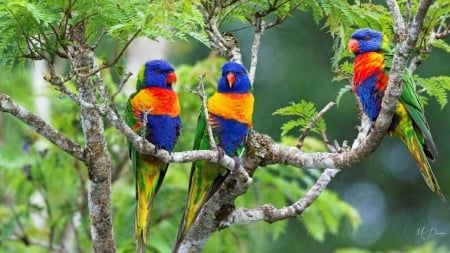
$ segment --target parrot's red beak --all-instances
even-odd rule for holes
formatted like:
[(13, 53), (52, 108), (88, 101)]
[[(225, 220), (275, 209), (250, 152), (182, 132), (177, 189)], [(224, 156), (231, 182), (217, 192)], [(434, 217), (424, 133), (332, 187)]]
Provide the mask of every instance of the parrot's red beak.
[(351, 39), (348, 43), (348, 50), (349, 48), (350, 52), (355, 53), (359, 53), (359, 42), (357, 40), (353, 39)]
[(177, 79), (175, 72), (169, 72), (166, 76), (166, 84), (171, 85), (175, 83), (176, 83)]
[(234, 84), (236, 78), (234, 73), (231, 72), (226, 75), (227, 82), (230, 88), (232, 88), (232, 87)]

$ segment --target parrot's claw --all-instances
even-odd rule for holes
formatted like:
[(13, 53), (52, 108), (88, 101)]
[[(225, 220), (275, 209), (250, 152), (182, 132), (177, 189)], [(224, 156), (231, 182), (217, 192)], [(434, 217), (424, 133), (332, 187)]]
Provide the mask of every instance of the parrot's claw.
[(161, 145), (155, 145), (155, 149), (154, 154), (158, 153), (159, 151), (159, 150), (163, 149)]

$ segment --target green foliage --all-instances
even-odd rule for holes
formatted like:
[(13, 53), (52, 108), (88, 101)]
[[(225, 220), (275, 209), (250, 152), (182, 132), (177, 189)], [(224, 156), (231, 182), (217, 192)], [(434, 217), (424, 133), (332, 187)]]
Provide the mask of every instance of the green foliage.
[(438, 48), (443, 50), (447, 53), (450, 53), (450, 45), (443, 40), (434, 40), (429, 44), (433, 47)]
[(357, 28), (370, 27), (381, 31), (387, 35), (391, 35), (392, 20), (386, 8), (380, 5), (370, 3), (364, 4), (351, 4), (346, 1), (320, 0), (314, 0), (314, 5), (312, 5), (312, 10), (315, 21), (318, 23), (324, 20), (323, 28), (328, 29), (334, 40), (333, 47), (334, 56), (332, 58), (332, 68), (336, 70), (341, 59), (350, 56), (350, 54), (347, 49), (347, 45), (348, 39), (353, 31)]
[(414, 78), (416, 81), (416, 83), (426, 89), (427, 94), (431, 96), (436, 98), (442, 109), (448, 102), (447, 92), (449, 92), (450, 90), (450, 77), (448, 76), (438, 76), (427, 78), (422, 78), (416, 75), (415, 74)]
[[(0, 233), (1, 242), (5, 242), (4, 252), (13, 252), (22, 249), (23, 241), (11, 239), (19, 237), (28, 238), (32, 241), (31, 246), (39, 244), (34, 242), (48, 242), (48, 247), (59, 247), (64, 244), (64, 236), (66, 232), (73, 233), (68, 227), (75, 226), (79, 246), (81, 250), (88, 251), (90, 247), (88, 243), (90, 227), (88, 223), (87, 206), (80, 203), (87, 201), (84, 197), (80, 199), (77, 197), (83, 187), (81, 177), (87, 178), (81, 165), (65, 154), (60, 152), (58, 148), (51, 146), (43, 149), (43, 140), (35, 139), (33, 132), (29, 132), (31, 140), (26, 141), (22, 155), (28, 158), (20, 162), (8, 163), (0, 160), (1, 164), (11, 164), (6, 167), (2, 166), (0, 173), (0, 181), (2, 188), (1, 199), (8, 200), (6, 205), (0, 205), (1, 226)], [(43, 252), (44, 247), (31, 252)]]
[(309, 235), (318, 241), (322, 242), (325, 240), (325, 236), (327, 232), (336, 236), (339, 231), (339, 227), (344, 217), (349, 221), (353, 231), (355, 232), (361, 222), (358, 212), (355, 209), (345, 202), (339, 199), (337, 194), (328, 190), (324, 190), (314, 204), (303, 213), (302, 221)]
[[(53, 8), (46, 5), (42, 5), (26, 1), (16, 1), (1, 2), (0, 7), (0, 32), (2, 35), (0, 38), (0, 51), (2, 54), (2, 58), (0, 62), (2, 66), (11, 68), (16, 61), (18, 57), (28, 53), (26, 48), (36, 48), (44, 46), (43, 50), (53, 50), (45, 45), (39, 45), (35, 39), (37, 36), (41, 36), (50, 43), (53, 38), (49, 37), (50, 25), (60, 19), (60, 13)], [(27, 41), (24, 37), (28, 37), (28, 45), (26, 45)]]
[(338, 107), (339, 105), (339, 104), (344, 94), (345, 94), (352, 91), (352, 86), (350, 85), (346, 85), (340, 89), (338, 93), (338, 95), (336, 99), (336, 103)]
[(3, 66), (11, 67), (18, 62), (23, 62), (23, 56), (33, 59), (54, 58), (63, 47), (70, 44), (72, 39), (68, 37), (68, 31), (72, 25), (81, 22), (85, 22), (87, 26), (86, 37), (92, 43), (96, 42), (101, 36), (101, 31), (106, 31), (109, 36), (117, 40), (117, 45), (125, 46), (130, 37), (140, 34), (154, 40), (161, 38), (170, 40), (179, 39), (186, 39), (190, 36), (208, 46), (207, 37), (203, 29), (203, 17), (200, 11), (196, 8), (198, 1), (167, 1), (163, 0), (157, 1), (128, 1), (120, 2), (109, 0), (99, 4), (95, 1), (84, 0), (76, 1), (59, 0), (55, 1), (33, 1), (15, 0), (0, 4), (0, 32), (2, 36), (0, 40), (0, 51), (3, 56), (1, 62)]
[[(291, 105), (277, 110), (272, 115), (295, 116), (299, 117), (289, 121), (283, 124), (281, 128), (282, 132), (282, 136), (286, 134), (291, 130), (299, 126), (301, 131), (304, 131), (311, 120), (317, 113), (317, 111), (314, 104), (310, 102), (304, 101), (306, 100), (302, 100), (298, 103), (291, 103)], [(315, 125), (311, 130), (319, 134), (326, 131), (326, 125), (324, 119), (320, 118)]]
[[(281, 22), (291, 15), (296, 9), (304, 9), (310, 3), (304, 3), (305, 1), (298, 0), (282, 1), (251, 0), (249, 1), (236, 1), (232, 4), (226, 3), (222, 3), (222, 8), (225, 7), (220, 14), (217, 20), (220, 25), (227, 23), (238, 21), (243, 22), (248, 22), (257, 18), (261, 18), (268, 24)], [(212, 3), (203, 3), (207, 8), (213, 10), (216, 8), (219, 2), (209, 1)]]
[(208, 45), (206, 34), (203, 31), (203, 18), (201, 12), (195, 7), (200, 1), (184, 1), (126, 1), (118, 3), (117, 1), (108, 1), (101, 5), (95, 4), (94, 8), (84, 15), (99, 13), (93, 17), (92, 30), (101, 29), (107, 29), (110, 35), (123, 41), (126, 41), (130, 35), (135, 33), (139, 30), (143, 30), (140, 35), (153, 39), (160, 37), (170, 40), (177, 39), (187, 39), (186, 36), (190, 36), (207, 45)]

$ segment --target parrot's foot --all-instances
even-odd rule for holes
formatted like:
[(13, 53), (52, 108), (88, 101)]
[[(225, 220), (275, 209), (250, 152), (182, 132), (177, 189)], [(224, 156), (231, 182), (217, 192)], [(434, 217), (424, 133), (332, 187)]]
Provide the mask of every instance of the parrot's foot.
[(155, 149), (154, 154), (158, 153), (162, 148), (163, 150), (162, 146), (158, 145), (155, 144), (154, 147), (155, 145)]

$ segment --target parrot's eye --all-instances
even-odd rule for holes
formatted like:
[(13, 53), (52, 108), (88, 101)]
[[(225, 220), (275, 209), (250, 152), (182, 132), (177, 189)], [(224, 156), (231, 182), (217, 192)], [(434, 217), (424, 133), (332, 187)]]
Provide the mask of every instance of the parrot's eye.
[(239, 70), (239, 75), (243, 75), (244, 73), (245, 72), (241, 70), (240, 72)]
[(370, 40), (371, 38), (371, 36), (370, 35), (366, 35), (364, 38), (364, 40)]
[(159, 74), (163, 72), (159, 69), (155, 69), (155, 71), (154, 69), (155, 73)]

